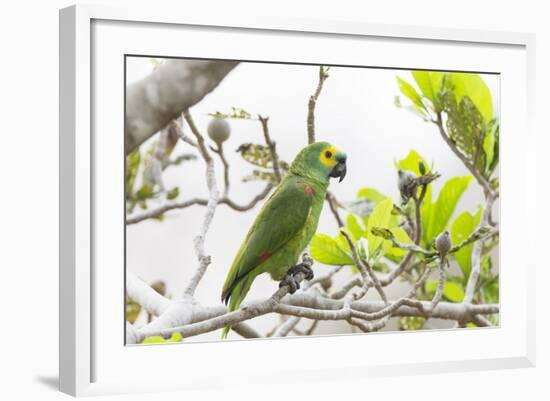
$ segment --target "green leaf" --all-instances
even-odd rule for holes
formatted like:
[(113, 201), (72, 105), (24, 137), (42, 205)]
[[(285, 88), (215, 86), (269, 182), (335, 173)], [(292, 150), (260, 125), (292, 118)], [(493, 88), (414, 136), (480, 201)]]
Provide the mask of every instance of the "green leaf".
[(166, 340), (161, 336), (153, 336), (147, 337), (143, 340), (142, 344), (149, 344), (168, 343), (172, 343), (181, 342), (182, 338), (181, 333), (177, 332), (174, 332), (170, 338)]
[(143, 341), (142, 344), (151, 344), (164, 343), (167, 341), (161, 336), (148, 336), (150, 337), (146, 337)]
[(413, 86), (404, 80), (397, 76), (396, 78), (397, 80), (400, 91), (412, 101), (414, 105), (415, 105), (421, 109), (426, 109), (422, 101), (421, 97)]
[(428, 297), (433, 297), (433, 295), (435, 292), (438, 286), (438, 281), (434, 279), (427, 279), (425, 285), (425, 289)]
[(449, 221), (453, 214), (459, 200), (473, 178), (472, 176), (464, 176), (460, 177), (455, 177), (450, 179), (445, 183), (440, 192), (437, 201), (430, 206), (429, 210), (425, 210), (431, 215), (425, 217), (428, 223), (427, 227), (424, 227), (425, 236), (424, 236), (426, 243), (431, 243), (431, 240), (440, 233), (445, 230)]
[(361, 224), (358, 220), (354, 215), (350, 213), (347, 218), (347, 227), (351, 233), (354, 239), (357, 240), (362, 237), (366, 237), (366, 232), (363, 228)]
[(192, 154), (182, 154), (173, 159), (164, 158), (162, 161), (162, 169), (164, 170), (169, 167), (172, 166), (177, 166), (185, 162), (189, 161), (196, 160), (196, 156)]
[(131, 194), (132, 193), (140, 163), (141, 161), (141, 156), (138, 148), (132, 152), (126, 157), (126, 194)]
[(136, 196), (137, 200), (145, 200), (153, 197), (154, 194), (152, 185), (149, 183), (144, 183), (141, 188), (137, 191)]
[[(237, 151), (241, 156), (244, 160), (253, 165), (258, 167), (271, 169), (273, 165), (273, 160), (268, 146), (262, 144), (248, 143), (243, 143), (238, 147)], [(286, 165), (286, 162), (279, 160), (279, 163), (281, 166)]]
[(422, 237), (425, 243), (429, 243), (427, 240), (427, 230), (430, 225), (432, 214), (432, 209), (434, 208), (434, 204), (432, 200), (432, 186), (428, 185), (424, 199), (421, 206), (421, 216), (423, 232)]
[(414, 78), (423, 95), (431, 101), (434, 106), (434, 110), (439, 110), (438, 99), (437, 94), (439, 93), (443, 79), (444, 73), (441, 72), (416, 70), (411, 72)]
[(165, 214), (163, 213), (157, 215), (152, 217), (152, 218), (161, 222), (165, 220)]
[(137, 303), (128, 297), (126, 297), (126, 318), (129, 322), (133, 324), (137, 319), (141, 310), (141, 306)]
[[(395, 239), (401, 243), (405, 244), (409, 244), (413, 243), (409, 236), (403, 228), (399, 227), (394, 227), (390, 229)], [(400, 248), (394, 247), (392, 241), (387, 241), (392, 245), (391, 249), (387, 252), (391, 255), (398, 258), (406, 254), (408, 252)]]
[(387, 196), (383, 194), (374, 188), (364, 187), (359, 190), (358, 193), (357, 197), (360, 198), (366, 198), (372, 201), (376, 204), (380, 203), (383, 200), (387, 198)]
[(371, 231), (372, 228), (388, 228), (393, 207), (393, 202), (389, 197), (378, 204), (373, 211), (368, 220), (367, 229), (368, 251), (370, 258), (374, 257), (379, 248), (383, 244), (384, 239), (374, 235)]
[(487, 135), (489, 135), (497, 121), (493, 120), (486, 123), (483, 116), (471, 99), (467, 96), (462, 97), (459, 101), (453, 91), (447, 91), (441, 94), (441, 101), (447, 117), (446, 125), (448, 133), (455, 145), (471, 164), (484, 175), (488, 164), (484, 145)]
[(418, 176), (423, 175), (421, 171), (419, 171), (423, 168), (419, 166), (424, 165), (424, 173), (431, 171), (427, 167), (428, 165), (422, 156), (415, 150), (411, 149), (405, 158), (395, 162), (395, 167), (399, 170), (407, 170), (412, 172)]
[(177, 186), (173, 188), (166, 193), (166, 196), (168, 200), (172, 200), (176, 199), (179, 195), (179, 186), (178, 188)]
[(408, 316), (406, 317), (402, 317), (398, 319), (398, 329), (401, 330), (418, 330), (422, 329), (425, 323), (426, 319), (423, 317)]
[(340, 245), (337, 240), (325, 234), (316, 234), (312, 239), (310, 246), (311, 248), (311, 256), (318, 262), (328, 265), (336, 265), (340, 266), (347, 265), (353, 265), (354, 263), (353, 259)]
[(450, 74), (456, 98), (458, 103), (465, 96), (469, 97), (484, 118), (485, 123), (487, 123), (493, 118), (492, 99), (490, 91), (488, 87), (480, 76), (476, 74), (466, 73), (452, 73)]
[(243, 119), (251, 119), (252, 117), (251, 113), (250, 113), (245, 110), (241, 108), (235, 107), (231, 107), (231, 112), (227, 113), (225, 113), (217, 111), (214, 113), (208, 113), (209, 116), (216, 118), (222, 118)]
[[(334, 239), (338, 247), (347, 254), (354, 265), (356, 261), (353, 259), (353, 255), (351, 249), (347, 240), (343, 234), (340, 232)], [(366, 255), (369, 249), (363, 247), (367, 244), (367, 240), (364, 238), (359, 238), (355, 241), (352, 234), (345, 228), (344, 229), (351, 238), (354, 243), (359, 256), (363, 259), (367, 259)]]
[[(453, 244), (457, 244), (463, 241), (471, 235), (479, 224), (481, 217), (482, 209), (479, 209), (475, 216), (466, 211), (459, 215), (454, 221), (451, 227), (451, 236)], [(471, 269), (471, 260), (473, 247), (473, 243), (463, 247), (453, 255), (454, 256), (462, 272), (465, 279), (469, 277)]]
[(443, 294), (446, 298), (452, 302), (458, 303), (463, 301), (464, 296), (464, 291), (463, 287), (459, 284), (454, 282), (448, 281), (447, 280), (444, 287)]
[(485, 153), (487, 166), (489, 166), (491, 163), (493, 159), (494, 153), (494, 148), (495, 138), (494, 131), (488, 132), (485, 136), (483, 144), (483, 149)]
[(493, 173), (497, 166), (499, 162), (499, 136), (500, 128), (499, 124), (495, 124), (495, 127), (492, 133), (493, 138), (494, 136), (493, 145), (492, 157), (491, 159), (488, 163), (487, 176), (489, 176)]
[[(443, 296), (452, 302), (458, 303), (463, 301), (464, 296), (464, 291), (463, 287), (459, 284), (451, 281), (446, 281), (444, 285), (443, 292)], [(436, 291), (439, 284), (438, 280), (431, 279), (426, 281), (425, 288), (428, 296), (432, 298)]]
[(491, 303), (499, 303), (499, 280), (497, 279), (484, 287), (483, 290), (484, 295), (486, 302)]
[(426, 169), (428, 165), (424, 159), (419, 153), (414, 150), (410, 150), (410, 151), (406, 157), (396, 162), (395, 163), (396, 168), (400, 170), (407, 170), (412, 172), (418, 176), (422, 175), (421, 174), (420, 169), (420, 163), (422, 163)]

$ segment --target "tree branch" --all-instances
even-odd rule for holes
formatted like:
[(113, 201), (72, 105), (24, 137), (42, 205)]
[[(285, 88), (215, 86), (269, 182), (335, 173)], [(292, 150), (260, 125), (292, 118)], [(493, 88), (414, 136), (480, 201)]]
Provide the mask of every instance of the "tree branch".
[(354, 318), (362, 320), (366, 317), (370, 321), (390, 316), (395, 317), (411, 316), (430, 317), (458, 321), (472, 321), (476, 315), (494, 314), (499, 312), (499, 306), (495, 304), (474, 304), (440, 302), (428, 315), (425, 311), (429, 309), (430, 301), (418, 301), (405, 298), (393, 302), (388, 306), (382, 301), (352, 301), (349, 308), (344, 308), (345, 301), (328, 299), (317, 293), (303, 293), (285, 296), (280, 291), (287, 288), (283, 287), (271, 297), (266, 300), (245, 305), (235, 312), (227, 313), (223, 307), (204, 307), (188, 304), (188, 308), (194, 312), (189, 312), (187, 321), (178, 326), (152, 326), (155, 321), (148, 325), (134, 331), (133, 335), (136, 342), (140, 342), (147, 336), (160, 335), (168, 339), (174, 332), (180, 332), (183, 337), (190, 337), (220, 329), (226, 325), (234, 326), (240, 323), (268, 313), (275, 313), (317, 320), (347, 320)]
[(489, 320), (483, 316), (479, 315), (474, 315), (472, 318), (472, 323), (479, 327), (491, 327), (493, 326)]
[(192, 297), (198, 285), (211, 262), (211, 257), (206, 255), (204, 241), (219, 201), (219, 193), (216, 182), (214, 163), (212, 158), (205, 144), (204, 138), (200, 133), (195, 125), (190, 113), (187, 109), (184, 113), (184, 117), (196, 139), (199, 150), (206, 164), (206, 179), (209, 192), (209, 198), (200, 233), (194, 240), (194, 245), (199, 265), (194, 275), (185, 290), (184, 295)]
[[(481, 268), (480, 266), (481, 262), (481, 256), (484, 240), (480, 238), (474, 245), (472, 251), (472, 266), (466, 287), (465, 293), (464, 302), (472, 302), (477, 284)], [(489, 223), (493, 204), (496, 199), (496, 194), (492, 193), (486, 193), (486, 202), (479, 228), (477, 231), (486, 227)]]
[(493, 198), (496, 195), (490, 184), (479, 172), (467, 159), (457, 147), (454, 142), (446, 132), (443, 124), (441, 112), (438, 112), (437, 115), (436, 120), (433, 120), (437, 127), (441, 136), (446, 143), (453, 152), (462, 162), (482, 187), (486, 196), (490, 194)]
[(245, 338), (260, 338), (262, 337), (255, 329), (243, 322), (231, 327), (231, 329), (242, 337)]
[(129, 153), (151, 136), (160, 130), (180, 115), (181, 112), (193, 106), (214, 89), (238, 63), (233, 61), (222, 62), (215, 60), (211, 61), (189, 60), (168, 60), (159, 65), (153, 72), (146, 77), (134, 83), (127, 85), (126, 94), (125, 132), (126, 144), (126, 152)]
[[(269, 336), (272, 337), (284, 337), (288, 335), (290, 331), (294, 330), (295, 326), (300, 322), (301, 318), (296, 316), (293, 316), (274, 328), (273, 331)], [(330, 280), (337, 272), (341, 270), (342, 266), (332, 267), (328, 272), (323, 275), (318, 276), (307, 282), (303, 285), (302, 291), (307, 292), (313, 289), (316, 284), (323, 284), (326, 280)], [(304, 251), (304, 255), (309, 255), (309, 248)]]
[(170, 305), (171, 301), (161, 295), (133, 273), (127, 271), (126, 280), (126, 290), (128, 297), (143, 307), (148, 312), (156, 316), (163, 314)]
[[(170, 301), (160, 295), (134, 276), (128, 276), (127, 292), (134, 299), (144, 302), (149, 310), (156, 314), (160, 314), (158, 318), (142, 328), (127, 330), (127, 343), (138, 343), (148, 336), (161, 335), (167, 338), (175, 331), (179, 331), (185, 338), (219, 329), (229, 324), (236, 327), (239, 333), (248, 338), (255, 334), (247, 327), (237, 325), (243, 322), (268, 313), (277, 313), (295, 317), (317, 320), (345, 320), (354, 325), (363, 325), (362, 330), (370, 327), (369, 331), (382, 328), (391, 316), (417, 316), (441, 318), (464, 322), (473, 321), (478, 315), (499, 313), (499, 305), (474, 305), (467, 303), (458, 304), (441, 302), (431, 309), (431, 302), (410, 299), (428, 276), (430, 266), (426, 266), (424, 271), (407, 296), (390, 303), (374, 301), (353, 301), (353, 297), (348, 297), (342, 301), (328, 298), (313, 290), (313, 286), (334, 275), (339, 269), (335, 268), (315, 282), (305, 284), (303, 291), (288, 296), (288, 287), (281, 287), (267, 300), (248, 303), (237, 311), (228, 313), (223, 305), (212, 307), (205, 307), (188, 297), (178, 301)], [(293, 319), (287, 326), (280, 329), (278, 334), (282, 335), (297, 321)], [(363, 322), (379, 319), (383, 320), (369, 325)], [(304, 262), (313, 263), (308, 256), (304, 254)], [(305, 277), (300, 273), (296, 278), (300, 283)], [(153, 297), (154, 302), (146, 301)]]

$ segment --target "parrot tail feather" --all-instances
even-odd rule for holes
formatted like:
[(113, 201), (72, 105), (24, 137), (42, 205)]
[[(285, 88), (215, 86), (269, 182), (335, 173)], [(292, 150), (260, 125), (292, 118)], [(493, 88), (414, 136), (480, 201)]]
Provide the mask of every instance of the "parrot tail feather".
[[(247, 276), (235, 285), (229, 296), (225, 299), (229, 299), (227, 310), (228, 312), (232, 312), (238, 310), (241, 304), (249, 290), (254, 279), (254, 276)], [(230, 324), (223, 327), (221, 338), (226, 339), (231, 328)]]
[(231, 330), (231, 326), (224, 326), (224, 328), (223, 328), (221, 337), (222, 339), (226, 339), (230, 330)]

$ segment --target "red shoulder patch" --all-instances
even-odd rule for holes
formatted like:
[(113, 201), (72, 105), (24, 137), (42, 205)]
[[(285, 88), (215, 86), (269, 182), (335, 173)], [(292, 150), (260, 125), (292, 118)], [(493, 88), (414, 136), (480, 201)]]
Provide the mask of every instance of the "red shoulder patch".
[(303, 183), (305, 189), (309, 197), (313, 196), (314, 192), (312, 188), (307, 183)]
[(267, 260), (268, 258), (272, 256), (272, 253), (268, 252), (264, 252), (266, 253), (261, 254), (258, 259), (258, 264), (260, 264)]

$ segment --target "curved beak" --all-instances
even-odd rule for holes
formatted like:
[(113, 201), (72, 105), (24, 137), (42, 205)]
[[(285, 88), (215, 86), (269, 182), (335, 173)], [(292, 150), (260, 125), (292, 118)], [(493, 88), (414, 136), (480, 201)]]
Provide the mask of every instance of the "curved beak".
[(337, 178), (339, 177), (339, 182), (341, 182), (344, 178), (346, 176), (347, 168), (346, 164), (346, 160), (340, 160), (337, 165), (334, 167), (329, 175), (330, 177)]

